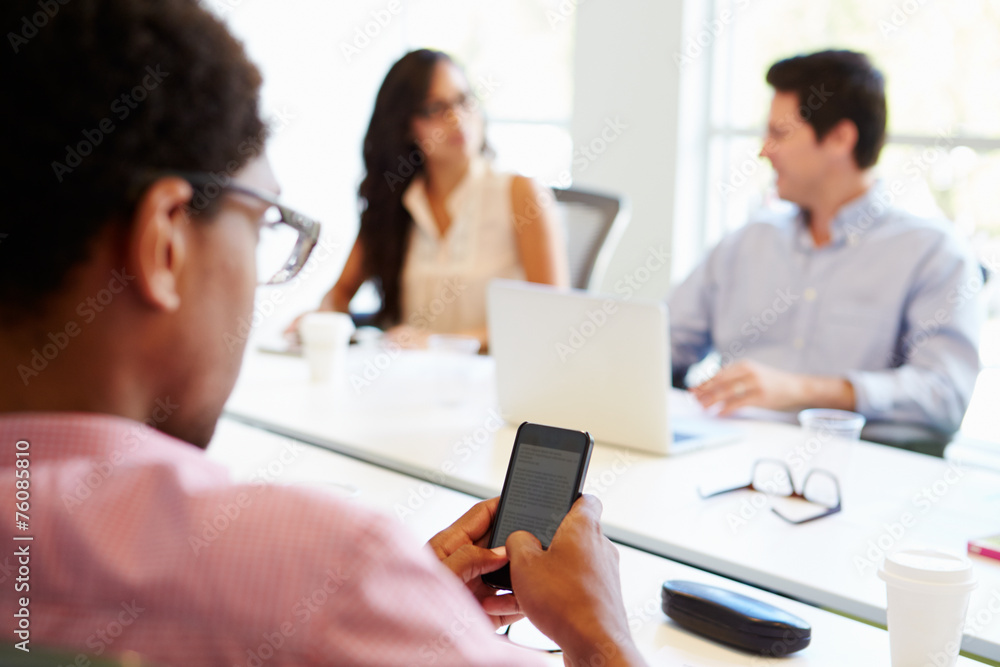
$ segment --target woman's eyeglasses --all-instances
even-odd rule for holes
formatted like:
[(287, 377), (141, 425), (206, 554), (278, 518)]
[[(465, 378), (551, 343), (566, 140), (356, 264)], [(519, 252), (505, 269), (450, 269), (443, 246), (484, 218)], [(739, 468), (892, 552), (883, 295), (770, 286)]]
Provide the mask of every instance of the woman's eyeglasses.
[(420, 107), (416, 110), (416, 115), (421, 118), (433, 120), (443, 120), (450, 111), (471, 111), (475, 106), (477, 102), (476, 97), (470, 94), (462, 94), (453, 101), (436, 101)]

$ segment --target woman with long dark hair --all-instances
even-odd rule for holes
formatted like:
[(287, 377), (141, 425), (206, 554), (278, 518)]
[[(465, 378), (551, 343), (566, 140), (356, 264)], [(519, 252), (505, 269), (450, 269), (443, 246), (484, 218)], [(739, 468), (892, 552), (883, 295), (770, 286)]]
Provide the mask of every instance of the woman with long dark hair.
[(479, 104), (460, 68), (445, 53), (423, 49), (408, 53), (391, 67), (378, 93), (363, 148), (366, 173), (358, 191), (362, 213), (358, 237), (337, 283), (325, 296), (319, 309), (347, 312), (350, 301), (365, 280), (372, 280), (382, 299), (375, 321), (401, 342), (420, 346), (428, 334), (440, 332), (473, 335), (486, 343), (486, 285), (496, 277), (560, 285), (568, 284), (566, 246), (552, 209), (552, 194), (526, 177), (496, 172), (490, 161)]

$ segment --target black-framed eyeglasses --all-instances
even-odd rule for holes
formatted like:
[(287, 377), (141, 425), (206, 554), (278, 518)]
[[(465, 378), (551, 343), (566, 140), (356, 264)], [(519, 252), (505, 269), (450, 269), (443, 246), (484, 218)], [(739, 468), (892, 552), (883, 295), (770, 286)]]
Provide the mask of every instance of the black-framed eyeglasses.
[(188, 208), (197, 213), (205, 211), (224, 193), (236, 193), (262, 201), (269, 205), (260, 219), (258, 229), (259, 236), (256, 255), (257, 279), (258, 285), (273, 285), (286, 282), (296, 276), (306, 263), (319, 238), (321, 223), (281, 203), (273, 193), (233, 182), (231, 176), (199, 172), (164, 170), (145, 171), (143, 180), (147, 185), (152, 179), (173, 176), (187, 181), (196, 189)]
[(258, 285), (273, 285), (286, 282), (299, 273), (307, 261), (318, 240), (321, 227), (320, 223), (279, 202), (276, 196), (271, 193), (248, 186), (230, 182), (222, 187), (211, 174), (195, 173), (176, 174), (200, 189), (192, 199), (192, 206), (196, 208), (200, 200), (211, 201), (211, 191), (237, 193), (254, 198), (269, 204), (259, 222), (259, 238), (257, 246), (257, 267)]
[(706, 493), (699, 488), (698, 493), (703, 498), (709, 498), (741, 490), (753, 490), (770, 496), (796, 499), (818, 507), (817, 511), (810, 511), (802, 517), (790, 517), (772, 505), (771, 511), (785, 521), (797, 525), (813, 521), (840, 512), (842, 508), (842, 502), (839, 482), (831, 472), (821, 469), (809, 470), (802, 482), (801, 491), (795, 487), (791, 472), (785, 462), (775, 459), (764, 458), (755, 461), (748, 484)]
[(419, 107), (416, 112), (416, 116), (426, 119), (431, 119), (440, 120), (445, 118), (446, 114), (454, 109), (465, 111), (470, 111), (474, 108), (478, 101), (476, 97), (471, 93), (463, 93), (452, 101), (437, 101)]

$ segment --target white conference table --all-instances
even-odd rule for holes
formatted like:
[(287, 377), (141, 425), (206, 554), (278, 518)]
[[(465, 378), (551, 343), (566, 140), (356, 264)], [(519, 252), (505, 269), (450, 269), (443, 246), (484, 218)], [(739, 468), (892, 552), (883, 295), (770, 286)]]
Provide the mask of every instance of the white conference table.
[[(932, 546), (964, 553), (967, 540), (1000, 532), (1000, 475), (871, 443), (832, 441), (810, 455), (803, 431), (789, 424), (746, 420), (730, 422), (744, 432), (737, 442), (666, 458), (598, 444), (591, 461), (586, 489), (604, 501), (604, 530), (613, 540), (879, 624), (885, 624), (885, 589), (875, 570), (884, 553), (899, 547)], [(482, 498), (500, 493), (516, 427), (501, 422), (493, 382), (493, 361), (487, 357), (468, 358), (465, 396), (458, 404), (442, 401), (434, 356), (425, 352), (389, 352), (376, 347), (351, 348), (347, 383), (311, 384), (303, 359), (250, 352), (226, 412), (240, 420)], [(842, 487), (844, 511), (809, 524), (789, 525), (768, 511), (761, 496), (749, 490), (705, 500), (698, 495), (699, 484), (719, 488), (728, 480), (747, 482), (753, 461), (765, 456), (792, 461), (793, 474), (815, 466), (836, 472)], [(974, 567), (980, 583), (971, 600), (963, 651), (1000, 662), (1000, 562), (974, 557)], [(690, 414), (697, 411), (686, 394), (677, 392), (671, 409)], [(586, 431), (585, 414), (578, 425), (567, 425)]]
[[(760, 666), (779, 662), (735, 650), (688, 632), (667, 618), (660, 609), (660, 584), (669, 579), (683, 579), (723, 587), (775, 605), (806, 620), (813, 627), (811, 646), (779, 661), (790, 667), (889, 665), (889, 637), (884, 630), (697, 569), (624, 546), (619, 546), (623, 595), (631, 632), (641, 652), (651, 665), (718, 667), (722, 665)], [(249, 482), (263, 470), (271, 469), (267, 478), (271, 483), (326, 487), (331, 493), (353, 495), (358, 503), (393, 515), (400, 523), (401, 538), (420, 544), (461, 515), (478, 498), (309, 445), (288, 449), (289, 439), (224, 418), (208, 448), (208, 457), (228, 466), (234, 479)], [(564, 664), (559, 653), (546, 656), (551, 665)], [(980, 664), (963, 656), (958, 664), (963, 667)], [(418, 505), (412, 501), (414, 492), (423, 501)]]

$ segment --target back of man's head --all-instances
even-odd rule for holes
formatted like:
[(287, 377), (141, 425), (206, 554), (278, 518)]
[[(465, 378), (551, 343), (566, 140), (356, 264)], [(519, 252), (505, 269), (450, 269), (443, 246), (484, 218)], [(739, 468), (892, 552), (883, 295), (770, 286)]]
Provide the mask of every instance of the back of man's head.
[(812, 127), (819, 142), (842, 120), (850, 120), (858, 129), (858, 138), (853, 153), (856, 164), (861, 169), (867, 169), (876, 163), (885, 139), (887, 112), (883, 77), (865, 54), (843, 50), (828, 50), (807, 55), (801, 55), (776, 62), (768, 71), (766, 80), (776, 91), (797, 94), (800, 106), (800, 114)]
[(0, 326), (11, 326), (43, 316), (50, 301), (65, 286), (71, 269), (87, 259), (92, 241), (109, 225), (128, 225), (139, 194), (142, 173), (154, 170), (222, 171), (231, 173), (254, 156), (266, 131), (258, 113), (259, 74), (221, 22), (191, 0), (5, 0), (0, 25), (8, 43), (3, 59), (4, 104), (0, 105), (0, 126), (5, 127), (7, 168), (0, 226)]

